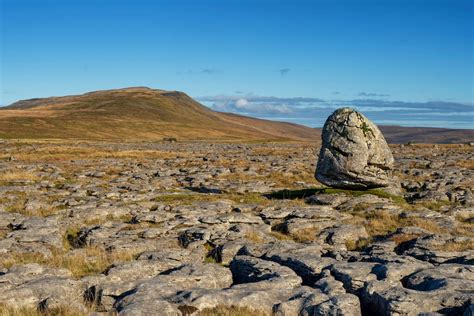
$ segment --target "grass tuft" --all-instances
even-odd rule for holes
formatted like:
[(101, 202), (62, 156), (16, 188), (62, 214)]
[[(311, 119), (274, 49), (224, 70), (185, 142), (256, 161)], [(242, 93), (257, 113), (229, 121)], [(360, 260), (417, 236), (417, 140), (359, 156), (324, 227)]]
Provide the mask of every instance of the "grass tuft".
[(127, 250), (113, 251), (108, 251), (96, 246), (88, 246), (77, 251), (68, 252), (57, 250), (52, 250), (52, 256), (48, 257), (38, 253), (10, 253), (3, 255), (0, 259), (0, 267), (9, 268), (16, 265), (32, 263), (38, 263), (53, 268), (63, 268), (71, 271), (72, 275), (77, 278), (90, 275), (101, 273), (108, 267), (114, 263), (134, 260), (137, 254), (136, 252)]
[(64, 306), (52, 308), (45, 311), (39, 311), (38, 309), (30, 307), (16, 307), (4, 304), (0, 304), (0, 316), (85, 316), (90, 314), (82, 311), (77, 310), (70, 306)]
[(232, 306), (231, 307), (221, 306), (216, 307), (203, 309), (196, 315), (203, 316), (270, 316), (271, 314), (266, 312), (248, 308)]

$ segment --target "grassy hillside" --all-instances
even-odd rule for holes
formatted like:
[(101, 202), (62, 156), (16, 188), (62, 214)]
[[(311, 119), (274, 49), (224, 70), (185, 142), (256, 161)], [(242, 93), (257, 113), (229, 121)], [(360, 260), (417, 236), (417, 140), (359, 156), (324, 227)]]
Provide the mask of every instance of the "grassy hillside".
[[(310, 128), (295, 124), (257, 119), (228, 113), (215, 112), (197, 102), (182, 92), (161, 90), (139, 87), (91, 92), (82, 95), (23, 100), (4, 108), (0, 108), (0, 138), (17, 139), (63, 139), (125, 141), (154, 141), (173, 136), (179, 140), (234, 141), (304, 141), (319, 142), (321, 129)], [(465, 130), (388, 126), (380, 126), (381, 130), (389, 143), (462, 143), (474, 141), (474, 130)]]
[(265, 141), (294, 140), (299, 141), (319, 139), (317, 130), (294, 124), (274, 122), (215, 112), (203, 106), (182, 92), (157, 90), (146, 88), (130, 88), (124, 89), (101, 91), (89, 93), (83, 95), (26, 100), (20, 101), (0, 110), (0, 138), (44, 138), (136, 141), (141, 140), (159, 140), (165, 137), (173, 137), (183, 140), (236, 140)]
[(441, 128), (419, 127), (382, 126), (379, 126), (386, 139), (390, 143), (406, 143), (410, 142), (415, 143), (438, 143), (442, 144), (459, 143), (466, 143), (474, 141), (474, 129), (451, 129)]

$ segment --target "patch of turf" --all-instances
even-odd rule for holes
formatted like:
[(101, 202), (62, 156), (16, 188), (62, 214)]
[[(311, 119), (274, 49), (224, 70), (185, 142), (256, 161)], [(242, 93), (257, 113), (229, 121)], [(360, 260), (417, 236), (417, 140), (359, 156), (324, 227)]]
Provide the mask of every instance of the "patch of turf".
[(272, 199), (303, 199), (313, 195), (320, 194), (337, 194), (342, 193), (354, 197), (370, 194), (378, 197), (391, 199), (394, 203), (406, 203), (405, 199), (401, 196), (393, 195), (380, 189), (360, 190), (351, 190), (331, 188), (308, 188), (310, 189), (292, 190), (287, 189), (279, 191), (274, 192), (266, 195), (267, 198)]

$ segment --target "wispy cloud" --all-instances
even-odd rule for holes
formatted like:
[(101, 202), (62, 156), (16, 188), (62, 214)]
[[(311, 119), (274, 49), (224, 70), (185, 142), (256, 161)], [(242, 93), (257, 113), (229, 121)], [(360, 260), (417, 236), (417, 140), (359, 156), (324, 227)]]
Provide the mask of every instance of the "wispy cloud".
[(188, 74), (186, 75), (193, 74), (204, 74), (208, 75), (219, 74), (223, 73), (223, 71), (219, 69), (209, 67), (211, 68), (204, 68), (197, 70), (193, 70), (181, 71), (177, 73), (180, 74)]
[(358, 96), (367, 97), (386, 97), (390, 96), (389, 94), (373, 93), (364, 92), (360, 92), (358, 95)]
[(218, 96), (214, 98), (210, 97), (198, 99), (201, 101), (205, 101), (210, 102), (210, 106), (215, 110), (223, 112), (229, 112), (241, 114), (254, 115), (263, 115), (284, 114), (288, 114), (292, 112), (291, 108), (288, 105), (279, 103), (271, 102), (267, 102), (261, 101), (255, 102), (255, 100), (251, 98), (241, 97), (236, 97), (226, 98), (223, 96)]
[(288, 74), (291, 70), (290, 68), (284, 68), (279, 70), (281, 76), (284, 76)]
[(212, 102), (220, 101), (235, 100), (244, 97), (251, 102), (258, 102), (279, 103), (284, 103), (296, 105), (296, 104), (312, 102), (323, 102), (324, 100), (319, 98), (307, 97), (288, 97), (290, 98), (283, 97), (267, 96), (263, 96), (252, 94), (247, 94), (244, 96), (226, 95), (222, 95), (208, 96), (198, 97), (197, 99), (201, 101)]
[(199, 101), (217, 111), (228, 112), (264, 118), (289, 121), (312, 126), (322, 126), (325, 120), (335, 109), (348, 106), (358, 109), (376, 122), (386, 123), (387, 118), (401, 125), (413, 126), (417, 124), (411, 120), (423, 118), (427, 122), (439, 121), (440, 113), (446, 113), (445, 117), (446, 123), (439, 127), (456, 127), (473, 128), (474, 116), (474, 104), (436, 101), (420, 102), (391, 101), (371, 98), (364, 98), (348, 100), (335, 99), (329, 100), (312, 97), (286, 97), (264, 96), (252, 94), (222, 95), (198, 97)]
[(222, 71), (218, 69), (212, 68), (205, 68), (201, 70), (200, 73), (207, 74), (217, 74), (222, 73)]

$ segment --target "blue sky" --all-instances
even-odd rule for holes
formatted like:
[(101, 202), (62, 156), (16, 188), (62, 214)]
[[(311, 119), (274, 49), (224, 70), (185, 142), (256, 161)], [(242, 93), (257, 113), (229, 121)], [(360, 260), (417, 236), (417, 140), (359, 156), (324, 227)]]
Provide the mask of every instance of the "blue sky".
[(316, 127), (335, 106), (350, 105), (359, 108), (379, 123), (413, 125), (474, 128), (473, 97), (473, 1), (454, 0), (342, 1), (269, 1), (222, 0), (218, 1), (68, 0), (1, 0), (1, 58), (0, 105), (7, 105), (20, 99), (81, 93), (94, 90), (134, 86), (140, 86), (183, 91), (216, 109), (262, 117), (289, 120)]

